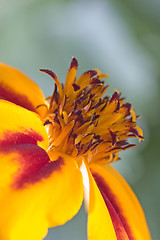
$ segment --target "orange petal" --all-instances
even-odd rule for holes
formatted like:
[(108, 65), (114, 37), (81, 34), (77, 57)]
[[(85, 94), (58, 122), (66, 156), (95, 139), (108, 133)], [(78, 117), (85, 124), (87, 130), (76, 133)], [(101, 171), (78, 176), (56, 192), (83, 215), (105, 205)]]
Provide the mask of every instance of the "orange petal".
[(45, 150), (48, 146), (48, 140), (46, 131), (37, 115), (32, 112), (1, 99), (0, 104), (0, 117), (1, 121), (0, 138), (0, 197), (0, 210), (1, 214), (0, 223), (0, 239), (5, 240), (9, 239), (16, 240), (29, 240), (41, 240), (47, 233), (47, 228), (65, 223), (75, 215), (81, 206), (83, 195), (83, 190), (82, 177), (75, 160), (66, 155), (54, 152), (48, 155)]
[(36, 110), (36, 107), (41, 104), (44, 104), (45, 102), (43, 94), (38, 86), (32, 80), (22, 73), (14, 68), (11, 67), (2, 63), (0, 63), (0, 98), (3, 99), (7, 100), (23, 107), (29, 110), (36, 112), (41, 110), (42, 111), (47, 110), (45, 109), (40, 109)]
[[(110, 215), (114, 228), (116, 234), (117, 240), (126, 240), (124, 239), (133, 240), (149, 240), (151, 239), (143, 211), (135, 195), (129, 186), (123, 178), (108, 164), (105, 168), (96, 164), (91, 164), (90, 169), (100, 191), (103, 197), (105, 203)], [(100, 213), (103, 214), (103, 212)]]

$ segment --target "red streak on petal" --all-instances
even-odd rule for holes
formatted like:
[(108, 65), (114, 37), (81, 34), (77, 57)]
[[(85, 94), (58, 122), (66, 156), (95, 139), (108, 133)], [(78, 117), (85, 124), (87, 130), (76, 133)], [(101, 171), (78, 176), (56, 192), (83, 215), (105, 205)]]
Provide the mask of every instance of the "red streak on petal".
[(24, 133), (20, 132), (16, 132), (6, 131), (4, 135), (2, 140), (0, 140), (0, 150), (5, 150), (6, 147), (7, 149), (8, 152), (8, 147), (17, 147), (14, 145), (23, 144), (30, 144), (37, 145), (37, 142), (40, 141), (40, 142), (44, 140), (43, 139), (41, 135), (31, 129), (30, 131), (25, 131)]
[(99, 174), (92, 172), (92, 174), (102, 195), (107, 208), (110, 214), (116, 234), (117, 240), (121, 240), (126, 239), (125, 236), (128, 236), (128, 239), (131, 240), (135, 240), (135, 237), (134, 237), (126, 218), (125, 217), (121, 208), (121, 207), (118, 202), (116, 197), (111, 190), (104, 180)]
[(12, 187), (16, 189), (21, 189), (28, 185), (29, 184), (33, 184), (38, 182), (51, 176), (51, 174), (55, 171), (60, 171), (63, 164), (64, 164), (64, 160), (61, 156), (54, 160), (56, 161), (51, 162), (48, 155), (46, 151), (38, 146), (34, 145), (24, 144), (23, 146), (19, 146), (20, 150), (19, 149), (20, 156), (19, 154), (18, 159), (14, 159), (19, 162), (20, 162), (20, 167), (18, 170), (18, 174), (16, 173)]
[(101, 193), (106, 205), (111, 217), (115, 231), (117, 239), (117, 240), (121, 240), (128, 239), (128, 238), (127, 234), (119, 217), (113, 206), (103, 191), (104, 190), (100, 190)]
[(60, 155), (57, 159), (53, 159), (52, 163), (46, 151), (42, 148), (37, 145), (37, 142), (43, 140), (42, 136), (32, 130), (24, 133), (16, 132), (18, 133), (9, 132), (9, 131), (5, 133), (2, 140), (0, 140), (0, 151), (6, 154), (14, 153), (14, 152), (19, 154), (11, 161), (15, 161), (19, 163), (19, 167), (17, 171), (13, 177), (13, 181), (11, 187), (18, 190), (24, 188), (29, 184), (33, 184), (39, 182), (44, 179), (49, 177), (54, 171), (60, 171), (62, 166), (64, 163), (64, 159)]
[(35, 108), (25, 95), (17, 93), (11, 88), (6, 85), (1, 83), (0, 86), (0, 99), (3, 99), (9, 101), (27, 109), (31, 111), (37, 112)]

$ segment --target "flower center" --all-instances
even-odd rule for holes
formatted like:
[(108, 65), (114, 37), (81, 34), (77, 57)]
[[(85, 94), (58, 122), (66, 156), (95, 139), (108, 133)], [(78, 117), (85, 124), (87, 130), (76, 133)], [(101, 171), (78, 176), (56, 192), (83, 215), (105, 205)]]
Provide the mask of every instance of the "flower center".
[(106, 74), (101, 74), (99, 70), (92, 70), (85, 72), (77, 79), (76, 76), (78, 65), (77, 59), (73, 58), (64, 85), (60, 82), (55, 74), (51, 70), (41, 69), (40, 71), (47, 73), (55, 80), (55, 88), (52, 96), (47, 98), (47, 112), (43, 122), (47, 130), (49, 138), (49, 146), (48, 151), (58, 151), (63, 152), (77, 159), (81, 158), (82, 156), (86, 158), (88, 162), (97, 162), (106, 163), (118, 160), (118, 152), (134, 146), (134, 144), (130, 144), (127, 142), (127, 138), (134, 137), (138, 137), (139, 139), (143, 139), (142, 134), (142, 130), (136, 126), (136, 117), (130, 103), (124, 103), (124, 99), (119, 92), (115, 91), (111, 98), (103, 95), (109, 86), (104, 86), (104, 82), (101, 78), (108, 77)]

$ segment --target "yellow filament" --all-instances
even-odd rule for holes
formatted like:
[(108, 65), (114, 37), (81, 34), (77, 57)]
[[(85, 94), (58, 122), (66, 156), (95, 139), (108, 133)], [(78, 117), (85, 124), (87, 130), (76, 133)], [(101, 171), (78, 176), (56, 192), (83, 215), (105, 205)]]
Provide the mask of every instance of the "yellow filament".
[(77, 71), (75, 67), (72, 68), (68, 71), (65, 83), (64, 89), (64, 93), (68, 96), (73, 92), (73, 88), (72, 85), (75, 79)]
[(53, 143), (53, 146), (57, 147), (59, 145), (63, 142), (68, 135), (72, 129), (74, 125), (75, 121), (73, 119), (62, 131), (61, 133), (56, 139)]

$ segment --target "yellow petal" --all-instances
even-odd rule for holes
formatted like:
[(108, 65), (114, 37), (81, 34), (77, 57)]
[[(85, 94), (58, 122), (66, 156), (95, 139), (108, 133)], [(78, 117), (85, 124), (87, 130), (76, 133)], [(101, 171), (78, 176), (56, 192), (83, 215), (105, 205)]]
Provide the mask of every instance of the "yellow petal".
[(124, 239), (135, 240), (150, 240), (150, 234), (148, 229), (143, 211), (135, 195), (129, 186), (123, 178), (109, 165), (105, 167), (95, 164), (91, 164), (90, 169), (100, 191), (103, 196), (107, 208), (108, 208), (115, 231), (118, 240)]
[(83, 174), (84, 188), (85, 200), (88, 206), (88, 240), (117, 240), (115, 232), (111, 218), (108, 210), (106, 207), (105, 203), (101, 194), (95, 182), (87, 165), (84, 161), (81, 166), (82, 176)]
[(46, 151), (48, 144), (48, 140), (46, 131), (37, 115), (32, 112), (1, 99), (0, 104), (0, 117), (1, 121), (0, 138), (0, 211), (1, 215), (0, 222), (0, 240), (40, 240), (44, 238), (47, 233), (47, 228), (65, 223), (75, 215), (79, 209), (81, 205), (83, 197), (83, 186), (81, 173), (74, 159), (66, 155), (55, 152), (50, 152), (48, 156)]
[(19, 138), (15, 136), (18, 132), (19, 135), (20, 133), (25, 134), (30, 133), (30, 138), (32, 139), (36, 138), (39, 146), (44, 147), (42, 148), (47, 149), (48, 147), (49, 142), (48, 137), (46, 130), (38, 116), (38, 115), (33, 112), (27, 110), (27, 109), (23, 108), (5, 100), (0, 100), (0, 117), (1, 121), (0, 134), (0, 138), (4, 138), (4, 136), (7, 141), (10, 141), (11, 138), (10, 133), (11, 133), (13, 137), (13, 133), (15, 134), (14, 141), (15, 141)]
[(22, 73), (14, 68), (11, 67), (2, 63), (0, 63), (0, 98), (7, 100), (23, 107), (28, 109), (29, 110), (37, 112), (37, 111), (41, 112), (46, 110), (45, 107), (42, 107), (37, 110), (36, 109), (37, 105), (44, 104), (45, 102), (43, 94), (38, 86), (32, 80)]
[[(41, 181), (31, 183), (26, 186), (19, 186), (12, 184), (13, 178), (16, 176), (18, 168), (14, 162), (14, 161), (23, 156), (19, 153), (12, 155), (6, 155), (0, 154), (1, 160), (1, 175), (0, 179), (1, 183), (0, 189), (1, 193), (0, 198), (1, 213), (0, 224), (0, 239), (5, 240), (9, 239), (14, 240), (40, 240), (44, 238), (47, 233), (47, 228), (63, 224), (74, 216), (81, 206), (83, 194), (82, 187), (82, 180), (80, 172), (77, 168), (75, 161), (63, 155), (57, 154), (54, 155), (55, 165), (52, 165), (52, 172), (48, 172), (48, 176), (44, 175), (44, 171), (39, 173), (45, 177), (41, 177)], [(49, 170), (48, 167), (45, 171)], [(37, 174), (39, 179), (38, 172)]]

